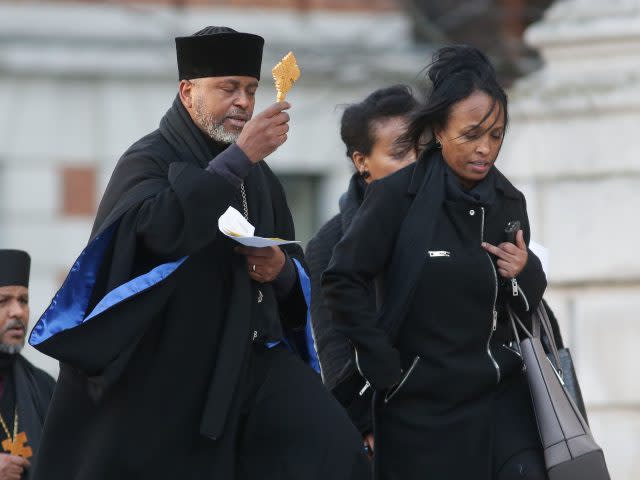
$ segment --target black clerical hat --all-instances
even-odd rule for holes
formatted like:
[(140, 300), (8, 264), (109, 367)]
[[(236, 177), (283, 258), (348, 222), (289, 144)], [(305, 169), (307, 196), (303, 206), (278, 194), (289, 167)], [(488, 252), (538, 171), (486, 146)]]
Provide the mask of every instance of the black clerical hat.
[(19, 250), (13, 250), (7, 249), (5, 250), (0, 250), (0, 287), (9, 286), (21, 286), (28, 287), (29, 281), (31, 258), (26, 252)]
[(259, 80), (261, 67), (264, 39), (257, 35), (239, 32), (227, 27), (207, 27), (189, 36), (175, 38), (176, 46), (179, 76), (179, 80), (221, 76), (251, 76)]

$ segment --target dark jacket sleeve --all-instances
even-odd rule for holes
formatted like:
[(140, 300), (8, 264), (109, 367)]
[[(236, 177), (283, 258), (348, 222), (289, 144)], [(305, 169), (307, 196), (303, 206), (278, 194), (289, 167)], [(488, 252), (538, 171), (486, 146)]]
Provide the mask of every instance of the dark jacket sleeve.
[[(295, 281), (288, 294), (278, 298), (278, 303), (282, 326), (293, 330), (302, 329), (306, 325), (307, 311), (308, 306), (304, 295), (303, 286), (298, 272), (296, 271)], [(300, 262), (304, 270), (305, 268), (304, 263)]]
[(342, 223), (340, 215), (336, 215), (319, 230), (309, 243), (306, 250), (306, 256), (311, 276), (312, 291), (311, 300), (311, 319), (322, 371), (323, 381), (338, 401), (342, 404), (354, 425), (364, 435), (372, 431), (371, 406), (371, 390), (367, 389), (361, 396), (360, 393), (366, 382), (355, 368), (353, 349), (350, 342), (333, 328), (331, 320), (331, 313), (328, 308), (321, 287), (321, 279), (330, 262), (334, 248), (342, 236)]
[(361, 375), (357, 371), (353, 371), (352, 375), (344, 379), (332, 389), (331, 393), (345, 409), (351, 421), (363, 436), (367, 435), (373, 431), (372, 403), (373, 390), (370, 388), (363, 389), (364, 381)]
[(340, 335), (342, 343), (336, 341), (336, 334), (331, 325), (331, 314), (327, 307), (321, 287), (321, 281), (322, 275), (328, 266), (332, 255), (333, 249), (341, 236), (340, 217), (336, 216), (321, 228), (316, 235), (310, 240), (306, 250), (306, 257), (310, 273), (311, 285), (311, 321), (313, 329), (323, 376), (323, 380), (329, 389), (333, 388), (338, 380), (337, 375), (349, 358), (349, 352), (351, 348), (346, 339)]
[[(535, 310), (540, 302), (547, 286), (546, 276), (539, 259), (528, 247), (528, 260), (523, 269), (516, 278), (516, 282), (508, 282), (509, 296), (511, 305), (517, 313), (524, 315), (529, 314)], [(523, 229), (525, 244), (529, 245), (531, 235), (525, 197), (522, 194), (521, 198), (524, 208), (524, 222)]]
[(389, 177), (369, 186), (363, 203), (344, 236), (335, 248), (328, 270), (323, 274), (322, 285), (327, 304), (332, 313), (334, 328), (351, 340), (355, 348), (357, 365), (361, 374), (376, 389), (383, 389), (394, 385), (401, 376), (401, 362), (399, 353), (391, 344), (387, 333), (377, 325), (377, 313), (369, 298), (374, 278), (385, 270), (390, 260), (403, 216), (401, 209), (404, 191), (389, 183)]
[(219, 233), (217, 221), (230, 205), (237, 190), (235, 186), (222, 176), (186, 163), (176, 162), (169, 166), (165, 188), (143, 202), (138, 209), (136, 231), (138, 236), (149, 251), (160, 258), (173, 260), (192, 253), (198, 250), (215, 239)]
[(541, 300), (547, 285), (546, 277), (539, 259), (531, 250), (528, 250), (528, 261), (524, 268), (516, 278), (517, 284), (517, 295), (513, 285), (511, 287), (511, 305), (515, 308), (517, 312), (533, 312), (537, 307)]

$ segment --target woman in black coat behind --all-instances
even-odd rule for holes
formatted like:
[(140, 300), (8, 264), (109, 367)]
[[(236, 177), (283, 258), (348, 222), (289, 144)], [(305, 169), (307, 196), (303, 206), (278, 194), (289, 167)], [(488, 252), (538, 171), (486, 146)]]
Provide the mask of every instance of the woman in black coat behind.
[[(346, 409), (352, 421), (364, 437), (367, 448), (373, 449), (371, 410), (371, 390), (359, 394), (366, 382), (356, 370), (353, 349), (347, 339), (331, 327), (330, 314), (326, 306), (320, 285), (321, 276), (327, 267), (335, 246), (349, 226), (363, 199), (364, 193), (368, 184), (400, 169), (415, 161), (415, 153), (413, 149), (405, 151), (396, 144), (397, 139), (406, 133), (409, 116), (418, 105), (409, 87), (400, 84), (375, 90), (362, 101), (346, 107), (341, 119), (341, 137), (346, 147), (346, 154), (356, 169), (347, 190), (339, 200), (340, 212), (327, 222), (309, 242), (305, 255), (310, 272), (312, 287), (311, 318), (324, 384)], [(377, 304), (373, 293), (370, 297), (371, 306)]]
[[(520, 356), (511, 343), (513, 339), (504, 310), (508, 303), (524, 318), (540, 303), (547, 282), (539, 260), (527, 247), (531, 235), (524, 196), (494, 167), (508, 122), (507, 98), (486, 55), (469, 46), (444, 47), (436, 53), (428, 74), (433, 90), (410, 124), (407, 135), (409, 147), (414, 148), (427, 134), (433, 137), (416, 163), (370, 185), (363, 203), (342, 240), (338, 243), (322, 283), (327, 305), (332, 312), (336, 330), (344, 334), (355, 346), (358, 370), (374, 389), (375, 479), (496, 480), (546, 478), (541, 449)], [(384, 275), (384, 304), (378, 314), (368, 300), (372, 278)], [(512, 243), (505, 241), (505, 226), (519, 220), (521, 227)]]

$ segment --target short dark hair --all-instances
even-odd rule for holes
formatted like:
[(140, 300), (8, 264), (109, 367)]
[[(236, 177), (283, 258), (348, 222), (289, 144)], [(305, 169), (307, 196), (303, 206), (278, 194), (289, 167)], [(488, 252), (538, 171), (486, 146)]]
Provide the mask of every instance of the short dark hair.
[[(477, 48), (464, 45), (444, 46), (434, 53), (427, 75), (432, 84), (431, 89), (424, 104), (418, 108), (413, 115), (406, 134), (400, 139), (407, 149), (419, 147), (429, 128), (432, 134), (434, 129), (444, 128), (453, 106), (458, 102), (467, 98), (476, 91), (482, 91), (491, 97), (494, 101), (491, 111), (487, 112), (482, 122), (486, 121), (497, 104), (504, 115), (505, 131), (508, 123), (508, 99), (503, 87), (499, 84), (495, 70), (488, 57)], [(435, 140), (432, 136), (426, 145), (427, 149), (435, 147)]]
[(396, 85), (376, 90), (359, 103), (349, 105), (345, 110), (341, 119), (341, 137), (346, 147), (346, 154), (350, 159), (356, 150), (367, 156), (371, 151), (375, 142), (375, 122), (391, 117), (404, 116), (408, 117), (418, 104), (409, 86), (404, 85)]

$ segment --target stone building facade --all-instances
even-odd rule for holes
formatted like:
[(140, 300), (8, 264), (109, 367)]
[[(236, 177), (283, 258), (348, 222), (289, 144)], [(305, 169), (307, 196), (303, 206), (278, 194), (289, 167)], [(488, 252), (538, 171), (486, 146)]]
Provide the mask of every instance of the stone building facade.
[(636, 308), (640, 308), (640, 258), (636, 247), (640, 229), (637, 219), (640, 208), (640, 144), (637, 140), (640, 123), (640, 0), (566, 0), (557, 2), (548, 10), (544, 19), (526, 32), (528, 44), (540, 50), (545, 65), (541, 70), (519, 81), (511, 91), (512, 126), (501, 154), (501, 168), (525, 190), (535, 239), (550, 250), (550, 263), (548, 299), (560, 319), (565, 338), (572, 349), (594, 433), (605, 450), (613, 480), (634, 480), (640, 478), (640, 363), (636, 357), (640, 340), (640, 322)]

